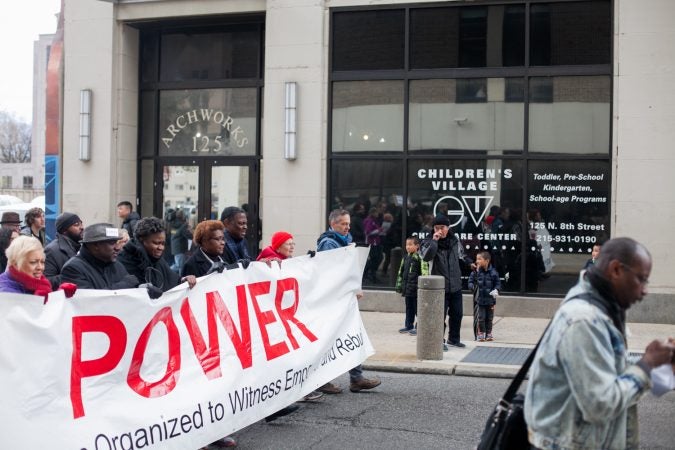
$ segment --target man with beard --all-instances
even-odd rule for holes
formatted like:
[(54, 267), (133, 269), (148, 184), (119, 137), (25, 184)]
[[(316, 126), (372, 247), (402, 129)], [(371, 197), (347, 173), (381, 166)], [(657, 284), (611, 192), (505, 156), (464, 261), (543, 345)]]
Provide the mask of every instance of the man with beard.
[(77, 214), (65, 212), (57, 217), (55, 225), (57, 233), (56, 238), (45, 247), (45, 265), (44, 274), (51, 283), (52, 289), (56, 290), (61, 283), (61, 271), (66, 262), (72, 257), (76, 255), (80, 248), (80, 242), (83, 232), (83, 225), (81, 220)]
[(79, 289), (122, 289), (138, 287), (139, 281), (136, 276), (128, 274), (124, 266), (116, 261), (117, 257), (115, 246), (120, 236), (119, 230), (109, 223), (98, 223), (86, 227), (83, 232), (82, 244), (78, 254), (68, 260), (61, 270), (62, 281), (76, 284)]
[(421, 243), (420, 254), (423, 260), (428, 262), (433, 261), (430, 274), (443, 276), (445, 280), (445, 293), (444, 316), (448, 315), (448, 337), (447, 344), (443, 344), (444, 351), (448, 350), (448, 345), (461, 348), (466, 346), (460, 340), (461, 321), (463, 316), (462, 288), (460, 260), (474, 268), (473, 261), (465, 255), (458, 237), (451, 231), (449, 218), (445, 215), (437, 215), (433, 222), (434, 232), (431, 239), (426, 239)]
[(248, 226), (247, 217), (244, 210), (234, 206), (224, 208), (220, 218), (224, 226), (225, 247), (222, 257), (225, 262), (229, 264), (241, 263), (246, 267), (251, 260), (247, 246), (247, 242), (245, 238)]

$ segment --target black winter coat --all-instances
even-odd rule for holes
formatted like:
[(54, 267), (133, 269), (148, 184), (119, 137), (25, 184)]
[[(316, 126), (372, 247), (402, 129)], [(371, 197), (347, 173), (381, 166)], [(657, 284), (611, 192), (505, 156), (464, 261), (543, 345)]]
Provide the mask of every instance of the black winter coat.
[(496, 302), (495, 298), (489, 294), (493, 289), (501, 290), (501, 284), (498, 272), (490, 265), (487, 270), (479, 269), (470, 273), (468, 285), (470, 290), (477, 288), (477, 290), (475, 298), (477, 303), (482, 306), (494, 305)]
[(193, 238), (193, 234), (189, 231), (187, 222), (176, 220), (170, 223), (171, 227), (167, 237), (170, 239), (170, 244), (171, 254), (173, 255), (186, 253), (188, 250), (188, 244)]
[(53, 290), (56, 290), (61, 283), (61, 271), (66, 262), (71, 258), (76, 255), (80, 247), (79, 243), (62, 234), (57, 234), (56, 238), (47, 245), (44, 250), (45, 254), (45, 264), (44, 275), (48, 278), (51, 283)]
[(172, 270), (163, 258), (156, 260), (150, 257), (142, 244), (135, 239), (131, 239), (123, 248), (118, 257), (118, 261), (124, 266), (129, 273), (137, 277), (140, 283), (149, 283), (165, 292), (180, 284), (180, 276)]
[(462, 288), (460, 260), (468, 265), (473, 262), (470, 258), (466, 256), (460, 244), (458, 237), (454, 234), (448, 234), (446, 238), (436, 241), (430, 238), (423, 241), (420, 248), (420, 254), (424, 261), (431, 262), (431, 274), (445, 277), (445, 292), (454, 292), (461, 291)]
[(139, 283), (137, 278), (128, 274), (123, 265), (116, 261), (111, 263), (103, 262), (97, 259), (87, 250), (86, 245), (83, 245), (77, 255), (66, 262), (61, 271), (62, 282), (70, 282), (75, 284), (81, 289), (109, 289), (111, 290), (133, 288), (137, 287)]
[(134, 238), (134, 230), (137, 223), (140, 219), (139, 213), (132, 211), (123, 222), (121, 228), (126, 229), (129, 234), (130, 238)]
[(418, 253), (413, 253), (412, 255), (406, 254), (403, 258), (400, 265), (395, 286), (396, 292), (401, 293), (403, 297), (417, 297), (418, 281), (419, 276), (428, 275), (429, 271), (428, 263), (422, 259)]
[[(181, 272), (181, 276), (193, 275), (197, 277), (201, 277), (207, 275), (213, 266), (212, 262), (198, 247), (193, 254), (185, 263)], [(230, 269), (239, 267), (238, 263), (230, 264), (223, 260), (224, 269)]]

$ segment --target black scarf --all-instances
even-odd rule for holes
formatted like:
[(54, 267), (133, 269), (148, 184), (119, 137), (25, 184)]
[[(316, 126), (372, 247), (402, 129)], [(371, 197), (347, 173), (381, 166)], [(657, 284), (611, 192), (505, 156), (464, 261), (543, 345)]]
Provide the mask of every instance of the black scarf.
[(596, 297), (584, 298), (590, 303), (602, 309), (610, 318), (616, 327), (622, 334), (625, 342), (626, 341), (625, 326), (626, 316), (625, 309), (619, 305), (615, 297), (609, 282), (597, 268), (596, 266), (593, 266), (586, 271), (584, 276), (588, 280), (592, 287), (596, 289), (600, 295), (600, 298)]

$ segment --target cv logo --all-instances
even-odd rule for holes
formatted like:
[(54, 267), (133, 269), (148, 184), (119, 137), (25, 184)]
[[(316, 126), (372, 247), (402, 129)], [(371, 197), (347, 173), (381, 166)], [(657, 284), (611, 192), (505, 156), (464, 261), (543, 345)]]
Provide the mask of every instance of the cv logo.
[[(461, 196), (460, 198), (453, 196), (445, 196), (438, 199), (434, 206), (434, 217), (438, 214), (447, 214), (448, 217), (453, 227), (460, 223), (464, 217), (468, 215), (477, 227), (488, 212), (494, 198), (493, 196)], [(440, 208), (438, 207), (443, 204)]]

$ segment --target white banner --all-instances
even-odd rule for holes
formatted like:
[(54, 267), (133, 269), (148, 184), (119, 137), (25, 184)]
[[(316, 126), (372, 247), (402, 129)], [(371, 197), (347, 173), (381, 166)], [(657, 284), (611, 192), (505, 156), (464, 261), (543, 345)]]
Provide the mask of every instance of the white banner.
[(191, 291), (183, 284), (152, 302), (142, 289), (115, 291), (79, 290), (72, 299), (65, 299), (62, 292), (53, 293), (45, 306), (41, 298), (0, 293), (0, 449), (33, 449), (42, 448), (78, 450), (143, 449), (197, 449), (267, 416), (363, 362), (374, 352), (363, 325), (355, 297), (361, 286), (362, 265), (358, 254), (369, 250), (352, 246), (286, 260), (281, 264), (252, 263), (246, 270), (239, 269), (204, 277)]

